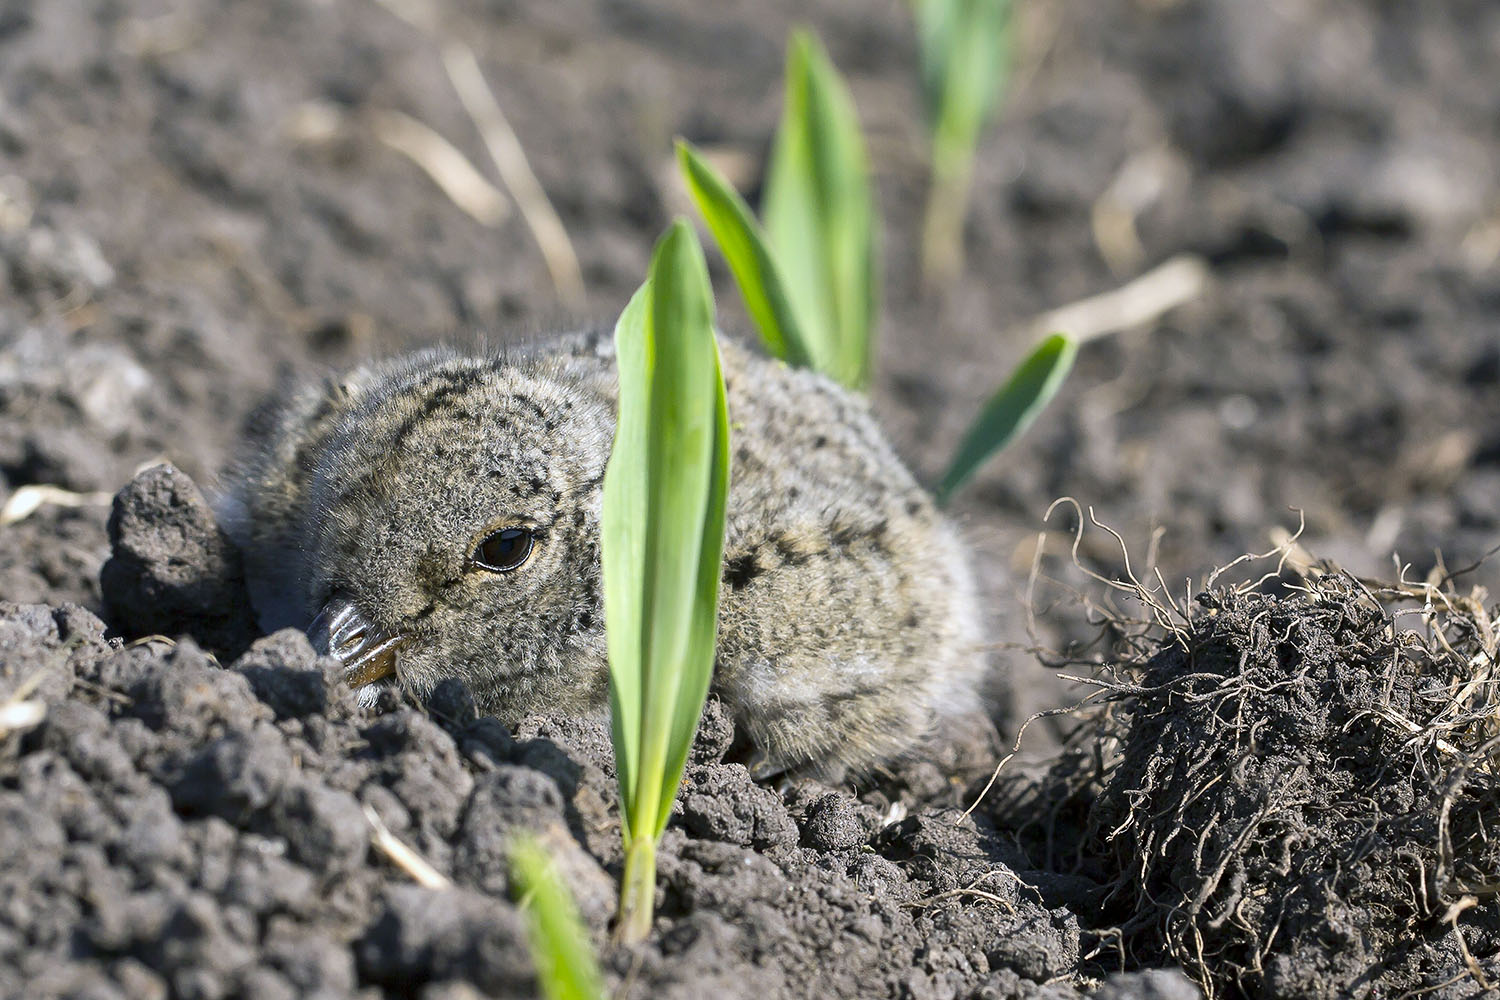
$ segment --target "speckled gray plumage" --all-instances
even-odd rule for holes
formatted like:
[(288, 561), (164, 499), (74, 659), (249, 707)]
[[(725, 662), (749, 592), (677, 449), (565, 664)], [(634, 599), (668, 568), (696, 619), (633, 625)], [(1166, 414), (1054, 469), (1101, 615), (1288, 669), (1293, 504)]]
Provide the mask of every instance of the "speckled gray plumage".
[[(598, 524), (601, 482), (612, 439), (616, 388), (610, 338), (581, 334), (510, 355), (473, 358), (434, 351), (368, 367), (297, 392), (265, 421), (258, 440), (230, 470), (218, 508), (226, 529), (243, 550), (253, 599), (263, 627), (306, 626), (331, 593), (346, 593), (377, 628), (412, 637), (399, 656), (400, 682), (420, 695), (449, 675), (467, 680), (481, 710), (511, 721), (533, 711), (595, 712), (607, 705), (607, 671), (601, 602)], [(972, 709), (983, 665), (974, 589), (964, 545), (886, 443), (864, 401), (811, 372), (791, 370), (722, 339), (733, 452), (715, 689), (757, 747), (763, 771), (866, 769), (911, 747), (942, 718)], [(474, 569), (467, 560), (485, 534), (511, 524), (534, 529), (538, 546), (524, 567), (502, 575)]]

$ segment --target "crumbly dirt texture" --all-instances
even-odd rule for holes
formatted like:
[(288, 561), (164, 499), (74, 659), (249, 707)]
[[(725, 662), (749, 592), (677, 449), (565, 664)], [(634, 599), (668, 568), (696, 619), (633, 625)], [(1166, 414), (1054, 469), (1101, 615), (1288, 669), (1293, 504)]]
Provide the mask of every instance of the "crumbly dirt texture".
[(1445, 610), (1442, 596), (1429, 620), (1435, 639), (1424, 640), (1372, 590), (1338, 574), (1310, 582), (1306, 596), (1288, 599), (1235, 591), (1201, 594), (1183, 624), (1114, 696), (1124, 712), (1103, 728), (1120, 736), (1117, 761), (1092, 809), (1093, 849), (1113, 873), (1105, 904), (1120, 915), (1123, 938), (1139, 959), (1176, 958), (1211, 991), (1302, 998), (1360, 993), (1477, 996), (1500, 980), (1500, 907), (1492, 874), (1500, 869), (1500, 783), (1494, 770), (1499, 736), (1491, 670), (1497, 639), (1483, 604)]
[[(704, 4), (678, 0), (502, 2), (23, 0), (0, 7), (0, 503), (20, 512), (38, 485), (68, 492), (0, 526), (0, 702), (41, 703), (46, 717), (0, 739), (0, 997), (530, 996), (536, 988), (503, 858), (515, 830), (539, 832), (576, 891), (613, 987), (633, 996), (1187, 997), (1192, 995), (1481, 997), (1499, 985), (1491, 692), (1482, 599), (1414, 619), (1425, 598), (1356, 582), (1470, 567), (1500, 540), (1500, 7), (1472, 0), (1377, 5), (1358, 0), (1021, 0), (1013, 86), (976, 166), (964, 274), (943, 294), (922, 294), (916, 255), (927, 169), (909, 6), (900, 0)], [(442, 340), (467, 348), (611, 322), (642, 277), (654, 239), (686, 202), (671, 173), (673, 135), (710, 147), (754, 200), (779, 110), (782, 45), (794, 23), (814, 26), (849, 79), (869, 138), (884, 222), (885, 307), (873, 402), (905, 459), (931, 483), (975, 410), (1029, 344), (1017, 331), (1043, 312), (1113, 288), (1184, 252), (1204, 260), (1212, 280), (1191, 301), (1151, 322), (1086, 344), (1066, 389), (1033, 430), (956, 500), (993, 614), (996, 731), (953, 739), (856, 787), (755, 785), (734, 758), (730, 727), (712, 710), (662, 852), (657, 933), (635, 952), (606, 946), (619, 851), (607, 733), (599, 723), (535, 717), (514, 731), (474, 715), (462, 687), (441, 687), (429, 704), (362, 712), (298, 634), (257, 635), (246, 613), (240, 566), (203, 500), (256, 405), (281, 382)], [(442, 68), (444, 44), (470, 44), (578, 252), (586, 296), (564, 303), (519, 211), (490, 226), (467, 214), (382, 136), (398, 111), (438, 131), (488, 174), (483, 144)], [(1347, 569), (1284, 589), (1183, 586), (1304, 521), (1301, 545)], [(424, 890), (372, 845), (366, 807), (457, 886)], [(1102, 709), (1039, 719), (978, 809), (963, 816), (1025, 718), (1093, 693)], [(1137, 579), (1168, 581), (1173, 600), (1130, 588), (1119, 608), (1079, 569), (1126, 580), (1125, 549)], [(1439, 589), (1454, 601), (1500, 581), (1493, 559)], [(745, 329), (736, 292), (713, 263), (724, 326)], [(1126, 541), (1090, 528), (1070, 560), (1066, 543), (1090, 507)], [(1057, 663), (1102, 675), (1103, 689), (1058, 680)]]
[(1185, 605), (1139, 584), (1129, 584), (1142, 618), (1111, 617), (1109, 665), (1092, 680), (1097, 694), (1071, 716), (1079, 722), (1062, 752), (997, 773), (977, 807), (1016, 847), (1060, 880), (1071, 874), (1089, 937), (1127, 966), (1176, 963), (1211, 997), (1492, 996), (1500, 977), (1500, 907), (1493, 875), (1500, 863), (1494, 831), (1500, 812), (1495, 763), (1500, 743), (1493, 666), (1499, 640), (1485, 592), (1444, 591), (1427, 584), (1378, 585), (1323, 567), (1282, 595), (1265, 593), (1265, 577), (1202, 592)]

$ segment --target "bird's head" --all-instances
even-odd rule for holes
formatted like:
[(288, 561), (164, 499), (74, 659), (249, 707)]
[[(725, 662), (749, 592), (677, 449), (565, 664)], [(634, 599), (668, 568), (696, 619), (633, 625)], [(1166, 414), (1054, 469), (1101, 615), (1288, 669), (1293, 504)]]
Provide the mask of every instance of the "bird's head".
[(597, 373), (563, 362), (428, 358), (379, 381), (352, 402), (317, 459), (309, 495), (302, 569), (314, 643), (344, 662), (347, 679), (367, 693), (394, 682), (422, 696), (447, 676), (466, 680), (482, 710), (513, 716), (542, 707), (578, 708), (601, 700), (605, 682), (599, 576), (598, 520), (601, 483), (613, 433), (613, 404)]

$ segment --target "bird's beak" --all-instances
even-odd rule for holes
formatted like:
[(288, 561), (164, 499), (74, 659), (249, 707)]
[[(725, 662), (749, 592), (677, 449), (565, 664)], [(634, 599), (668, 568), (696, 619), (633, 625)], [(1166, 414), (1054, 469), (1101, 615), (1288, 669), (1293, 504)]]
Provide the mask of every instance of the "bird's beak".
[(349, 599), (341, 595), (334, 595), (322, 609), (308, 628), (307, 633), (315, 649), (321, 654), (333, 656), (343, 664), (346, 681), (354, 688), (396, 675), (396, 652), (407, 641), (403, 635), (384, 635), (373, 627)]

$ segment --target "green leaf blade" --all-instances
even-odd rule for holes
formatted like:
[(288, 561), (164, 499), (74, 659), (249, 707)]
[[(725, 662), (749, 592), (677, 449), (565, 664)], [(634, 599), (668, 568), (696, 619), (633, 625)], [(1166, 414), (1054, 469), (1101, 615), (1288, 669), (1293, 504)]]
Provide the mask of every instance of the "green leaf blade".
[(879, 294), (874, 200), (865, 145), (851, 94), (820, 43), (807, 31), (796, 31), (788, 47), (784, 107), (766, 183), (763, 210), (766, 235), (787, 284), (787, 294), (802, 325), (815, 366), (849, 387), (861, 389), (868, 385), (872, 366), (876, 305)]
[(729, 460), (727, 411), (713, 323), (713, 301), (703, 254), (688, 222), (679, 219), (658, 244), (646, 282), (616, 327), (620, 380), (619, 424), (606, 475), (602, 521), (606, 619), (617, 752), (621, 760), (621, 789), (626, 840), (659, 837), (671, 808), (713, 671)]
[(770, 354), (796, 367), (808, 367), (814, 364), (784, 282), (762, 230), (743, 199), (692, 145), (680, 139), (677, 144), (678, 165), (692, 198), (730, 268), (748, 312)]
[(1045, 339), (1015, 369), (1006, 383), (988, 401), (966, 433), (937, 491), (938, 500), (942, 504), (990, 458), (1026, 430), (1059, 390), (1076, 359), (1077, 343), (1065, 335), (1053, 334)]
[(647, 538), (643, 616), (646, 628), (646, 693), (642, 716), (642, 783), (637, 790), (642, 799), (636, 819), (651, 823), (645, 830), (655, 836), (655, 816), (670, 805), (676, 782), (668, 782), (674, 719), (682, 699), (700, 673), (711, 672), (713, 651), (692, 648), (693, 622), (699, 599), (696, 586), (704, 539), (691, 526), (701, 526), (710, 495), (714, 437), (713, 375), (717, 369), (712, 300), (703, 255), (689, 225), (679, 221), (664, 238), (652, 271), (653, 310), (651, 332), (658, 353), (651, 389), (652, 399), (651, 449), (648, 470)]
[(730, 448), (727, 404), (717, 346), (713, 344), (714, 426), (709, 472), (709, 488), (698, 532), (702, 540), (694, 589), (694, 601), (689, 638), (690, 662), (696, 666), (685, 675), (671, 723), (670, 752), (663, 777), (664, 788), (653, 832), (660, 837), (670, 817), (673, 802), (701, 717), (711, 682), (717, 646), (718, 598), (723, 572), (723, 554), (730, 473)]
[(526, 912), (530, 950), (543, 994), (548, 1000), (604, 1000), (604, 988), (588, 935), (571, 894), (563, 884), (550, 858), (534, 839), (524, 838), (512, 846), (510, 860), (517, 901)]
[[(647, 499), (645, 478), (634, 473), (624, 457), (618, 467), (612, 456), (629, 456), (630, 463), (641, 462), (648, 451), (649, 399), (639, 388), (650, 384), (651, 367), (649, 325), (650, 279), (632, 298), (617, 323), (615, 333), (620, 390), (615, 438), (603, 485), (601, 522), (604, 605), (610, 680), (612, 733), (622, 804), (633, 800), (639, 773), (645, 657), (643, 634), (643, 602), (646, 535), (644, 530)], [(627, 841), (631, 835), (630, 810), (622, 807), (622, 820)]]

